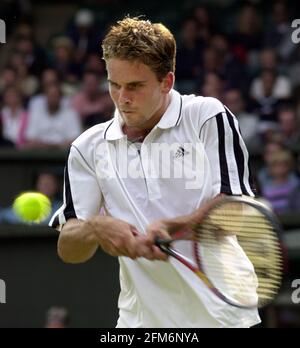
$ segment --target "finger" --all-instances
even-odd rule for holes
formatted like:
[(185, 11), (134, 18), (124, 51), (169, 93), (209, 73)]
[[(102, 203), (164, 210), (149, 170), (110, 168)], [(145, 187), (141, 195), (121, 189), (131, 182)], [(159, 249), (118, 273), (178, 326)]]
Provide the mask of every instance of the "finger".
[(168, 259), (168, 255), (160, 250), (160, 248), (154, 245), (153, 244), (152, 249), (153, 255), (156, 260), (158, 260), (167, 261)]
[(133, 235), (136, 236), (140, 235), (140, 233), (136, 227), (132, 225), (130, 225), (130, 229)]

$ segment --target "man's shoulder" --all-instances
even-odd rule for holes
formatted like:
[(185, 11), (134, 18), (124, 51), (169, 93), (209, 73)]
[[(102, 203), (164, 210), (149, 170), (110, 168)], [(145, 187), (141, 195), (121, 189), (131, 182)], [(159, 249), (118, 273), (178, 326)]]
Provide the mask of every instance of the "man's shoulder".
[(104, 134), (109, 124), (114, 121), (111, 119), (109, 121), (95, 125), (85, 131), (80, 135), (73, 141), (72, 145), (79, 148), (83, 148), (89, 146), (93, 146), (94, 143), (95, 145), (95, 142), (99, 142), (104, 141)]
[(201, 127), (201, 125), (211, 118), (225, 111), (224, 106), (221, 101), (216, 98), (212, 97), (207, 97), (191, 95), (183, 96), (183, 116), (186, 120), (190, 119), (195, 122)]
[(212, 97), (207, 97), (192, 95), (184, 95), (183, 98), (183, 106), (185, 110), (189, 110), (193, 109), (194, 111), (196, 110), (200, 112), (209, 116), (212, 116), (216, 115), (221, 112), (224, 112), (224, 107), (221, 101), (216, 98)]

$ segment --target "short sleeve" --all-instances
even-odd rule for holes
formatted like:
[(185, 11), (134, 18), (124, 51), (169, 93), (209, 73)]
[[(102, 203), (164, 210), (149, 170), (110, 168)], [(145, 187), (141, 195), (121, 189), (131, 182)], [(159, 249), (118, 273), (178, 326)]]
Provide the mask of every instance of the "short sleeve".
[(223, 193), (230, 195), (243, 195), (254, 196), (254, 189), (248, 162), (249, 158), (247, 149), (241, 135), (236, 117), (224, 106), (223, 111), (207, 119), (200, 129), (200, 139), (203, 143), (211, 169), (213, 185), (213, 190), (214, 194)]
[(85, 158), (78, 148), (72, 145), (70, 150), (65, 168), (64, 177), (63, 200), (63, 204), (55, 213), (52, 217), (48, 225), (56, 229), (57, 226), (65, 224), (68, 219), (72, 218), (76, 218), (81, 220), (85, 220), (95, 215), (99, 214), (102, 204), (102, 194), (97, 179), (95, 171)]

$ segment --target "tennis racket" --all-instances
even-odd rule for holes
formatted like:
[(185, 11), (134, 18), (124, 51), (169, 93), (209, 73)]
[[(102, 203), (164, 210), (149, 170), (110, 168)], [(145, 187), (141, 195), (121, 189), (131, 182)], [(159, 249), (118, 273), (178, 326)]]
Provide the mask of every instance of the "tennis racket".
[[(155, 243), (162, 251), (178, 260), (195, 273), (208, 287), (218, 297), (230, 305), (241, 308), (248, 308), (263, 307), (274, 299), (280, 288), (282, 276), (282, 260), (280, 242), (280, 225), (270, 209), (262, 203), (250, 197), (225, 196), (214, 204), (210, 204), (201, 223), (194, 224), (190, 228), (172, 234), (172, 239), (167, 240), (157, 238)], [(193, 244), (194, 261), (188, 259), (173, 248), (173, 244), (180, 240), (191, 240)]]

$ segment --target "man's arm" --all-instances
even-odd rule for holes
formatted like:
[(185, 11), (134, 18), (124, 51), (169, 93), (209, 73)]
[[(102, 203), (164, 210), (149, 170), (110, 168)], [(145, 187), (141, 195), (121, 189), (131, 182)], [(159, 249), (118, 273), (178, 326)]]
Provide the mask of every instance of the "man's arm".
[(132, 225), (124, 221), (107, 216), (96, 216), (83, 222), (77, 219), (72, 219), (68, 220), (61, 230), (58, 242), (58, 254), (63, 261), (69, 263), (81, 263), (90, 259), (95, 253), (99, 246), (105, 252), (112, 256), (126, 256), (135, 259), (139, 257), (144, 257), (150, 260), (156, 259), (159, 260), (165, 260), (166, 256), (156, 247), (149, 243), (148, 238), (144, 235), (139, 234), (136, 228)]
[(60, 233), (57, 248), (59, 257), (66, 263), (79, 263), (84, 262), (90, 259), (95, 253), (98, 247), (97, 242), (93, 238), (93, 233), (89, 224), (83, 221), (76, 219), (70, 219), (63, 227)]
[(194, 224), (202, 222), (207, 212), (225, 196), (224, 194), (219, 194), (214, 198), (203, 205), (190, 214), (179, 216), (175, 218), (170, 219), (166, 219), (155, 221), (148, 226), (147, 233), (149, 240), (153, 242), (156, 237), (166, 238), (167, 239), (172, 238), (172, 234), (178, 231), (184, 230), (190, 228)]

